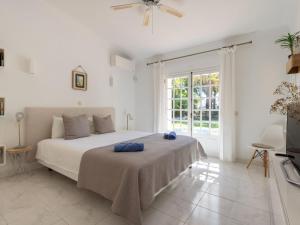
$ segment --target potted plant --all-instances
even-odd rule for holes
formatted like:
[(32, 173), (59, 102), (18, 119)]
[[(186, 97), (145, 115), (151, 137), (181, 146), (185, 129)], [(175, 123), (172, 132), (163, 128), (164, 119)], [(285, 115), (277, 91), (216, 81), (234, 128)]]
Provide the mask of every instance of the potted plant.
[(296, 46), (299, 39), (299, 37), (300, 31), (293, 34), (289, 33), (287, 35), (283, 35), (283, 36), (274, 42), (277, 44), (281, 44), (279, 45), (283, 48), (286, 48), (290, 50), (291, 51), (291, 55), (288, 56), (294, 55), (295, 50), (295, 46)]

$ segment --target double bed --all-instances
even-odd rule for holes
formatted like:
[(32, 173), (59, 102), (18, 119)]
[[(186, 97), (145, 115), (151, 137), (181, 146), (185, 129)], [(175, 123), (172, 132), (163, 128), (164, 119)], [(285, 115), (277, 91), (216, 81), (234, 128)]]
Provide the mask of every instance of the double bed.
[[(112, 201), (112, 210), (113, 212), (126, 218), (135, 225), (142, 225), (142, 211), (148, 208), (154, 200), (156, 195), (191, 164), (200, 159), (201, 155), (204, 156), (204, 152), (202, 147), (197, 140), (191, 137), (179, 136), (173, 141), (163, 139), (163, 135), (136, 131), (125, 131), (102, 134), (94, 134), (88, 137), (72, 140), (65, 140), (62, 138), (51, 139), (51, 129), (53, 116), (61, 116), (62, 114), (75, 115), (79, 115), (84, 114), (88, 116), (97, 115), (105, 116), (110, 114), (114, 121), (114, 108), (25, 108), (25, 114), (26, 144), (33, 146), (36, 151), (31, 157), (32, 160), (36, 160), (43, 165), (56, 171), (76, 181), (79, 188), (83, 188), (95, 192)], [(129, 141), (144, 143), (146, 149), (142, 152), (134, 153), (115, 153), (113, 150), (114, 144)]]
[(96, 135), (98, 134), (94, 134), (88, 137), (81, 138), (73, 140), (65, 140), (62, 138), (50, 139), (46, 139), (39, 142), (37, 148), (36, 158), (38, 162), (49, 168), (50, 168), (78, 182), (78, 178), (81, 160), (84, 153), (92, 149), (111, 145), (151, 135), (151, 133), (142, 132), (136, 131), (122, 131), (118, 132)]

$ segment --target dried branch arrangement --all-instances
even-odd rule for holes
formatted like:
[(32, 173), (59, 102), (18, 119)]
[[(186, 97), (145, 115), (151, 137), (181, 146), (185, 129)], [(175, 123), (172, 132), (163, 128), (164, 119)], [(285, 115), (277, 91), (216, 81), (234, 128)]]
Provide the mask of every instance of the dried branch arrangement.
[(280, 115), (287, 115), (288, 107), (293, 103), (295, 103), (300, 102), (300, 91), (297, 85), (296, 84), (285, 81), (284, 81), (277, 87), (273, 94), (273, 95), (278, 96), (282, 96), (274, 102), (271, 106), (270, 112), (272, 113), (276, 113), (275, 112), (282, 114)]

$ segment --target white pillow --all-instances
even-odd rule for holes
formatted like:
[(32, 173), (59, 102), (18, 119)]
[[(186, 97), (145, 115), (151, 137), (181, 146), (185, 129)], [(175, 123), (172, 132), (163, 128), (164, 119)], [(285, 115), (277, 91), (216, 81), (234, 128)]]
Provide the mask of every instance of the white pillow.
[(53, 117), (52, 130), (52, 134), (51, 138), (53, 139), (58, 138), (64, 138), (64, 128), (63, 119), (64, 118), (55, 116)]
[[(52, 139), (59, 138), (64, 138), (65, 134), (64, 127), (63, 118), (61, 117), (53, 116), (52, 129), (52, 133), (51, 137)], [(88, 118), (88, 119), (90, 123), (90, 129), (91, 133), (95, 133), (95, 130), (93, 122), (93, 118), (91, 117)]]

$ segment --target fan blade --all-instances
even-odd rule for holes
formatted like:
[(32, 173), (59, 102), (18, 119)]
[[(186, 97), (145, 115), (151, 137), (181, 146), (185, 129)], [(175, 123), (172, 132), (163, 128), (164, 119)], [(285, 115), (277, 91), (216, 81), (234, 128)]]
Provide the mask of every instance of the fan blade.
[(150, 16), (151, 12), (150, 8), (147, 8), (144, 15), (144, 23), (143, 21), (144, 26), (148, 26), (150, 21)]
[(119, 10), (126, 9), (134, 7), (141, 5), (141, 3), (129, 3), (131, 4), (116, 5), (110, 7), (114, 10)]
[(165, 12), (178, 17), (180, 18), (183, 17), (183, 14), (177, 10), (171, 7), (161, 4), (158, 5), (158, 6), (161, 11)]

